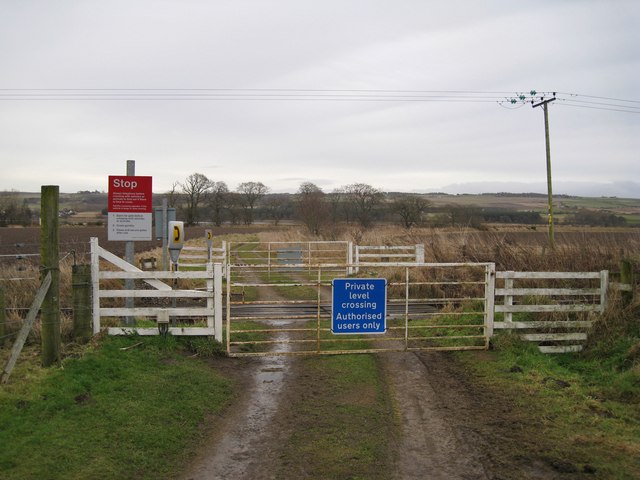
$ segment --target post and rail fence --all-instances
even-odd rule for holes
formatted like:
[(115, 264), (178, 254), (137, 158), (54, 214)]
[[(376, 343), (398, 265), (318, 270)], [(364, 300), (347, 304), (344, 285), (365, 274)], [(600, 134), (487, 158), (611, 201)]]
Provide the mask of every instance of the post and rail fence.
[(496, 279), (502, 284), (495, 289), (495, 296), (502, 299), (502, 303), (495, 303), (495, 313), (502, 316), (502, 321), (494, 322), (494, 328), (517, 331), (523, 340), (537, 343), (540, 350), (545, 353), (555, 353), (576, 352), (582, 349), (594, 320), (594, 314), (602, 314), (606, 308), (609, 285), (608, 270), (597, 272), (523, 272), (505, 271), (496, 273)]

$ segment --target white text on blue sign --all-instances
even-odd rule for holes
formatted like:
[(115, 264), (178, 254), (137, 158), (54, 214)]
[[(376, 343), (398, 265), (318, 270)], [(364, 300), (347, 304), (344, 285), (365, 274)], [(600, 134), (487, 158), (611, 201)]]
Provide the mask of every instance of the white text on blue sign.
[(333, 282), (332, 333), (384, 333), (386, 329), (386, 279), (335, 279)]

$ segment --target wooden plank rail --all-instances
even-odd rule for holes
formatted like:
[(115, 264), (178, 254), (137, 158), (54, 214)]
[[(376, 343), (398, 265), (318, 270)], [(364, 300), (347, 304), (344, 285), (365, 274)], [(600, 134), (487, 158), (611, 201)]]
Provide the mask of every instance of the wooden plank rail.
[[(513, 321), (513, 315), (521, 313), (529, 316), (534, 315), (554, 313), (602, 313), (606, 306), (608, 283), (608, 272), (519, 272), (507, 271), (496, 273), (496, 278), (504, 281), (504, 288), (495, 288), (495, 296), (503, 298), (503, 303), (495, 305), (495, 312), (503, 314), (505, 320), (494, 322), (494, 328), (520, 331), (519, 336), (524, 340), (538, 343), (539, 349), (545, 353), (577, 352), (583, 349), (583, 342), (587, 340), (587, 330), (593, 325), (591, 320), (559, 320), (541, 320)], [(571, 284), (560, 287), (552, 287), (546, 284), (559, 281)], [(515, 281), (527, 281), (527, 287), (514, 287)], [(531, 281), (542, 285), (538, 287), (530, 286)], [(593, 282), (598, 282), (598, 286), (594, 287)]]
[(593, 322), (591, 321), (575, 321), (568, 320), (564, 321), (532, 321), (524, 322), (514, 321), (509, 323), (503, 322), (494, 322), (494, 329), (547, 329), (556, 328), (560, 329), (579, 328), (588, 328), (592, 326)]
[(167, 291), (145, 290), (99, 290), (99, 298), (207, 298), (210, 296), (210, 292), (197, 290), (175, 290)]
[(126, 272), (102, 271), (98, 274), (100, 279), (137, 279), (149, 282), (150, 279), (206, 279), (213, 278), (213, 272), (197, 271), (179, 271), (175, 272), (165, 271), (140, 271)]
[(600, 305), (594, 304), (552, 304), (548, 305), (495, 305), (495, 312), (499, 313), (503, 312), (508, 313), (531, 312), (545, 312), (549, 313), (556, 312), (574, 312), (597, 311), (601, 311)]

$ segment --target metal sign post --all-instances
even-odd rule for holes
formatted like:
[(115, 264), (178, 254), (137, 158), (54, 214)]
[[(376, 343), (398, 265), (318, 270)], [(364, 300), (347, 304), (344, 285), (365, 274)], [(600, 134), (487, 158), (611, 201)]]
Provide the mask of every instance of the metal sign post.
[(155, 229), (155, 238), (162, 241), (162, 269), (165, 271), (169, 270), (169, 264), (167, 256), (168, 237), (167, 236), (169, 222), (176, 220), (176, 208), (168, 208), (167, 203), (168, 203), (165, 197), (162, 202), (162, 207), (154, 207)]
[(207, 262), (210, 263), (212, 259), (213, 234), (213, 231), (210, 229), (206, 229), (205, 232), (205, 237), (207, 244), (208, 249), (207, 250)]
[[(168, 227), (168, 249), (172, 264), (172, 268), (171, 271), (178, 271), (178, 264), (179, 258), (184, 242), (184, 223), (181, 221), (170, 221)], [(176, 300), (174, 296), (171, 306), (176, 307)], [(177, 279), (174, 279), (173, 288), (176, 289), (177, 285)]]

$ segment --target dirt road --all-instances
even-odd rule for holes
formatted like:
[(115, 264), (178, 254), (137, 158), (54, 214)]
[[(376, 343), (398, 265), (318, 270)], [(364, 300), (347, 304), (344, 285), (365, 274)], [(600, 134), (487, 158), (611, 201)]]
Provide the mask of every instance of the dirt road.
[[(550, 479), (581, 478), (545, 460), (544, 445), (536, 445), (527, 433), (536, 427), (502, 396), (482, 390), (471, 384), (452, 355), (445, 353), (386, 353), (379, 356), (382, 373), (390, 385), (400, 422), (399, 440), (391, 443), (395, 451), (389, 456), (394, 479)], [(187, 480), (216, 479), (254, 479), (299, 478), (301, 465), (281, 465), (281, 454), (295, 422), (291, 421), (291, 401), (310, 387), (304, 375), (304, 363), (299, 359), (284, 357), (267, 357), (258, 359), (220, 359), (215, 361), (215, 368), (237, 379), (242, 390), (237, 401), (224, 417), (215, 421), (215, 432), (203, 446), (195, 461), (180, 479)], [(365, 478), (354, 470), (352, 478)], [(282, 472), (291, 472), (291, 476), (282, 476)]]

